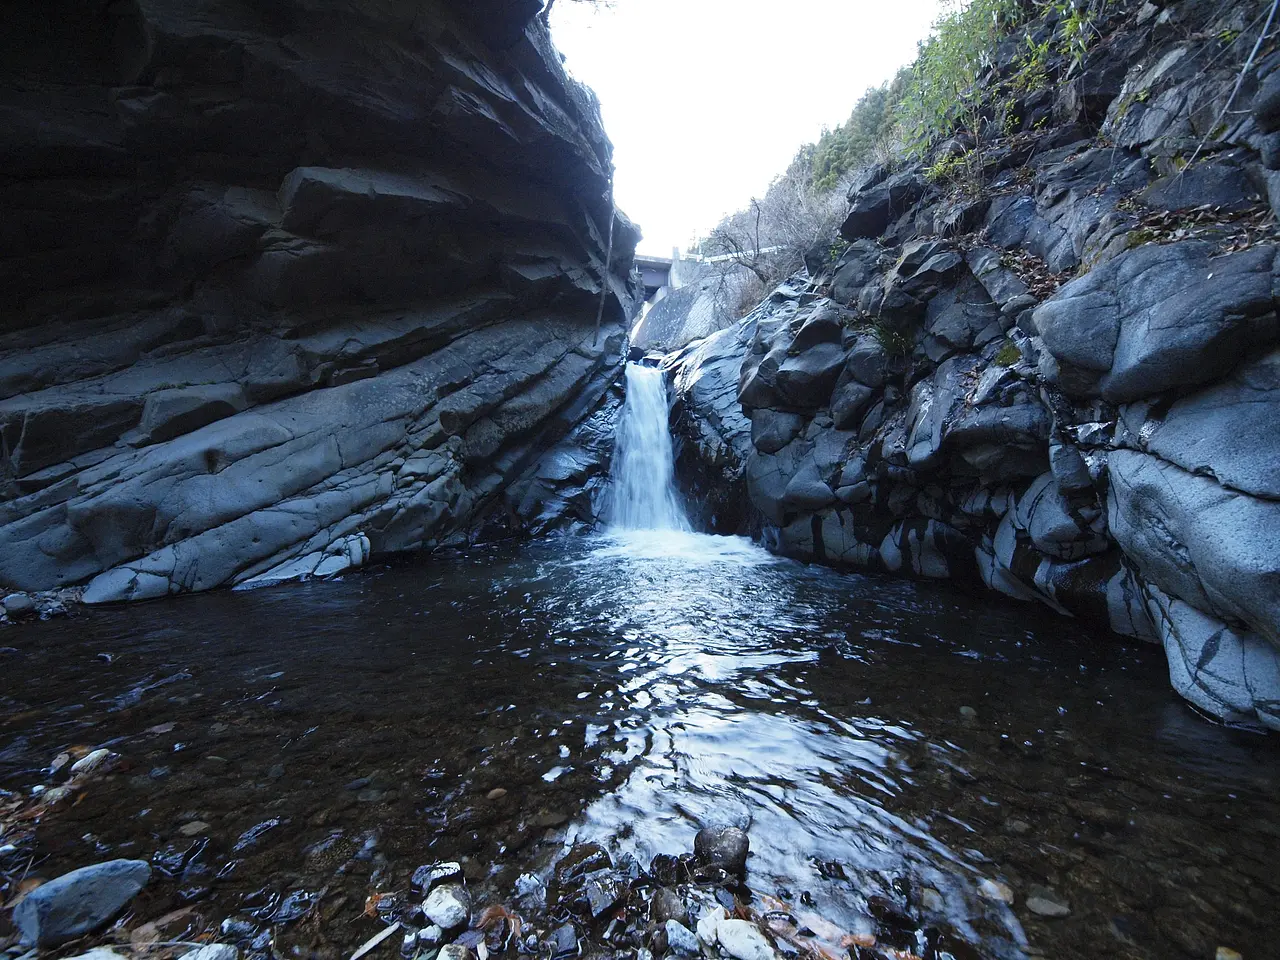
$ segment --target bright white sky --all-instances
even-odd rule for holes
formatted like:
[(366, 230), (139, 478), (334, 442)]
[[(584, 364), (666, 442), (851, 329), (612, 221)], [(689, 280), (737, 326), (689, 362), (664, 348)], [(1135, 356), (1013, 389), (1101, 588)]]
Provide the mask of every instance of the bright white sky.
[(552, 12), (552, 35), (574, 77), (592, 86), (601, 100), (605, 125), (614, 146), (616, 203), (644, 230), (641, 252), (670, 257), (672, 246), (686, 247), (695, 235), (704, 234), (727, 212), (743, 207), (786, 167), (801, 144), (816, 141), (823, 127), (842, 124), (865, 89), (888, 79), (915, 56), (916, 45), (940, 10), (937, 0), (616, 0), (612, 8), (598, 9), (591, 3), (558, 0)]

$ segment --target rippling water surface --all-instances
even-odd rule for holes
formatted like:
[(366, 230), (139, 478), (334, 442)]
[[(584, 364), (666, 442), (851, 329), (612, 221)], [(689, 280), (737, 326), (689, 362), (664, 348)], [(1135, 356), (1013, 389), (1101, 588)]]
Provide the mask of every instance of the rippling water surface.
[[(0, 786), (19, 792), (49, 780), (42, 769), (68, 746), (110, 746), (121, 766), (41, 822), (36, 872), (46, 875), (109, 856), (151, 857), (169, 869), (144, 896), (139, 916), (192, 902), (209, 921), (253, 911), (276, 919), (279, 950), (304, 957), (321, 941), (282, 907), (326, 896), (324, 958), (364, 940), (377, 928), (361, 915), (370, 892), (404, 889), (414, 867), (435, 859), (461, 857), (482, 901), (513, 898), (574, 839), (600, 839), (640, 859), (689, 849), (700, 824), (730, 821), (748, 828), (752, 843), (748, 882), (755, 892), (801, 898), (846, 931), (871, 930), (867, 898), (883, 895), (924, 916), (944, 918), (990, 957), (1212, 957), (1220, 944), (1254, 958), (1277, 956), (1280, 755), (1270, 741), (1200, 721), (1168, 689), (1159, 649), (1127, 647), (1046, 612), (940, 586), (849, 576), (772, 557), (746, 540), (671, 532), (573, 538), (470, 552), (329, 581), (81, 612), (75, 619), (16, 627), (1, 634)], [(1049, 887), (1071, 907), (1069, 917), (1047, 920), (1025, 907), (1036, 887)], [(984, 879), (1012, 887), (1012, 906), (982, 896)], [(179, 829), (196, 820), (210, 826), (193, 839)]]

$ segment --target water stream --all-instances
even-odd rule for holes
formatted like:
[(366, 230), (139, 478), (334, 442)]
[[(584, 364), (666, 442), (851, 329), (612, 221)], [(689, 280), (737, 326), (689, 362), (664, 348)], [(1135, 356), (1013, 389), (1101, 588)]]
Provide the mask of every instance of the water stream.
[[(749, 830), (751, 889), (803, 903), (847, 932), (870, 929), (875, 896), (951, 925), (986, 958), (1209, 957), (1224, 944), (1252, 959), (1275, 955), (1280, 837), (1280, 754), (1270, 740), (1205, 724), (1169, 690), (1159, 649), (1121, 645), (1038, 607), (973, 596), (948, 586), (847, 575), (778, 558), (745, 540), (689, 533), (668, 485), (671, 456), (637, 408), (665, 426), (666, 408), (657, 371), (631, 368), (613, 529), (601, 534), (443, 555), (334, 580), (80, 612), (76, 618), (12, 628), (0, 636), (0, 787), (22, 795), (49, 781), (49, 762), (68, 747), (110, 746), (120, 763), (40, 822), (32, 871), (41, 877), (114, 856), (146, 857), (162, 868), (136, 908), (139, 922), (190, 904), (212, 926), (229, 917), (274, 935), (277, 956), (343, 960), (379, 927), (363, 913), (371, 893), (403, 891), (415, 866), (460, 857), (478, 901), (533, 909), (549, 864), (575, 839), (596, 839), (640, 859), (688, 849), (700, 825), (734, 821)], [(1069, 903), (1069, 916), (1049, 920), (1025, 905), (1042, 885)], [(5, 851), (0, 837), (0, 870), (21, 872), (28, 850)], [(1013, 905), (990, 897), (994, 880), (1014, 891)]]
[(617, 531), (687, 531), (691, 529), (675, 488), (673, 444), (668, 426), (668, 408), (665, 383), (661, 369), (630, 362), (626, 369), (626, 400), (619, 422), (609, 513), (610, 524)]

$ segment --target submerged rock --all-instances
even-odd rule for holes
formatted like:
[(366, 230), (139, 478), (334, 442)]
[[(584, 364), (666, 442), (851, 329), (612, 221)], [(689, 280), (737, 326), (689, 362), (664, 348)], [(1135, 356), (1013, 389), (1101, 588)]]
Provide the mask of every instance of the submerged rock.
[(1051, 888), (1033, 886), (1029, 889), (1026, 904), (1027, 908), (1033, 913), (1046, 918), (1059, 918), (1067, 916), (1071, 913), (1070, 906), (1064, 898)]
[(54, 946), (98, 929), (109, 921), (144, 888), (150, 879), (151, 867), (144, 861), (119, 859), (77, 869), (33, 890), (14, 908), (14, 920), (25, 946)]
[(36, 602), (29, 596), (22, 593), (13, 593), (3, 597), (2, 603), (5, 613), (14, 618), (20, 618), (34, 613), (36, 609)]
[(714, 826), (703, 828), (696, 834), (694, 847), (695, 855), (704, 865), (725, 870), (730, 873), (741, 875), (745, 873), (750, 846), (749, 838), (745, 831), (733, 826)]

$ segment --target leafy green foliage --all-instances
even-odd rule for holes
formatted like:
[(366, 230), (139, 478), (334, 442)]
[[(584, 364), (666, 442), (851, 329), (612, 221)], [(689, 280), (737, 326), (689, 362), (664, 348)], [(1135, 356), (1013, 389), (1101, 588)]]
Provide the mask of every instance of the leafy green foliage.
[(1025, 12), (1019, 0), (971, 0), (966, 4), (949, 0), (944, 14), (934, 25), (933, 33), (921, 46), (911, 73), (912, 79), (898, 111), (905, 142), (911, 153), (922, 154), (937, 139), (960, 129), (977, 136), (983, 95), (977, 81), (993, 64), (992, 55), (999, 41), (1024, 20)]
[(816, 144), (803, 149), (812, 150), (813, 182), (817, 190), (832, 190), (846, 173), (870, 162), (879, 151), (887, 153), (896, 136), (898, 119), (897, 110), (911, 82), (911, 68), (903, 68), (892, 81), (867, 90), (855, 105), (848, 121), (833, 130), (825, 130)]

